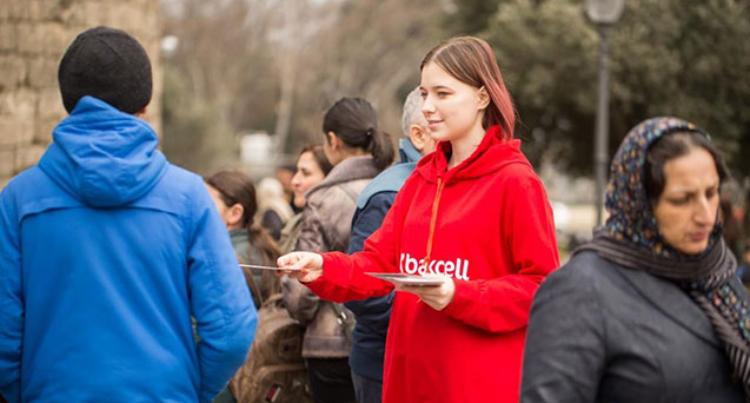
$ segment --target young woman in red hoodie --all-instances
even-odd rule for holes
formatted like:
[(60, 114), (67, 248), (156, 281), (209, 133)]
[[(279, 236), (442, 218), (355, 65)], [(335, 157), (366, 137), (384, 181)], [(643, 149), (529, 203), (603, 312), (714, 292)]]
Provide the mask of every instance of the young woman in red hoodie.
[(518, 402), (521, 366), (530, 306), (538, 285), (559, 263), (552, 212), (542, 183), (520, 150), (520, 142), (513, 139), (514, 108), (489, 44), (478, 38), (462, 37), (449, 40), (428, 52), (421, 65), (421, 86), (423, 109), (431, 134), (439, 143), (436, 151), (423, 158), (396, 198), (380, 229), (367, 240), (363, 251), (355, 254), (294, 252), (278, 259), (279, 268), (286, 269), (321, 297), (341, 302), (387, 294), (394, 285), (365, 274), (369, 271), (440, 275), (441, 284), (433, 287), (399, 286), (393, 305), (385, 352), (383, 402)]

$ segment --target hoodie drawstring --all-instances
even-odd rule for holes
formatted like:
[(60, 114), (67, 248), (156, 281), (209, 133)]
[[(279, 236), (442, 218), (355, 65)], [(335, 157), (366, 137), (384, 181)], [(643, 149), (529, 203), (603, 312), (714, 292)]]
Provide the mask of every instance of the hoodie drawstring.
[(441, 177), (438, 177), (437, 182), (437, 190), (433, 202), (431, 214), (430, 224), (427, 243), (426, 256), (424, 260), (426, 266), (428, 266), (431, 260), (431, 255), (435, 230), (436, 225), (439, 206), (441, 195), (444, 185), (444, 183)]

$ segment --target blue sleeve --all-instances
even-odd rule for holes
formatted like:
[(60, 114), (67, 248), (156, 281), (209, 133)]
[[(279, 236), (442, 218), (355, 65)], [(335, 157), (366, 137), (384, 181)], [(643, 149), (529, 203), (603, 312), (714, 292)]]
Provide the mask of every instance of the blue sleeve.
[(194, 197), (194, 206), (192, 212), (193, 230), (188, 252), (188, 265), (191, 294), (191, 309), (197, 323), (197, 329), (200, 339), (197, 348), (200, 370), (200, 381), (199, 398), (200, 402), (210, 402), (225, 386), (246, 358), (247, 352), (253, 340), (257, 324), (257, 315), (225, 227), (218, 215), (207, 191), (201, 184)]
[(357, 209), (353, 218), (351, 234), (349, 246), (347, 250), (347, 254), (351, 254), (362, 250), (365, 240), (380, 227), (395, 198), (396, 192), (387, 191), (378, 193), (372, 196), (365, 206), (361, 209)]
[(24, 308), (22, 303), (20, 245), (17, 216), (10, 193), (7, 188), (0, 195), (0, 394), (10, 402), (20, 401), (20, 367), (23, 331), (24, 325)]

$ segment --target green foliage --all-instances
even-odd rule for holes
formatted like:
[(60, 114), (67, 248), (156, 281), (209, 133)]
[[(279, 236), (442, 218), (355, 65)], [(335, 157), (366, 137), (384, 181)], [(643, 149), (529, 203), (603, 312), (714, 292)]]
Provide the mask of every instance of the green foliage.
[(591, 154), (589, 115), (595, 109), (596, 79), (596, 33), (586, 25), (579, 5), (569, 1), (550, 1), (538, 5), (528, 0), (513, 0), (501, 5), (487, 34), (487, 38), (496, 50), (500, 66), (519, 112), (518, 136), (526, 139), (525, 150), (533, 160), (537, 161), (544, 155), (557, 161), (566, 161), (584, 153)]
[(448, 32), (454, 35), (469, 35), (484, 31), (487, 29), (502, 0), (454, 0), (452, 3), (455, 8), (455, 12), (448, 15), (446, 19), (446, 28)]
[(220, 168), (227, 168), (222, 164), (229, 164), (237, 159), (238, 148), (234, 135), (223, 120), (215, 105), (193, 97), (190, 89), (181, 75), (176, 73), (172, 67), (164, 66), (164, 94), (162, 100), (163, 139), (162, 144), (163, 150), (171, 162), (190, 170), (206, 175), (210, 174)]
[[(574, 173), (591, 174), (597, 93), (597, 62), (599, 35), (583, 14), (583, 0), (466, 0), (298, 1), (293, 4), (269, 0), (224, 0), (220, 2), (181, 0), (185, 12), (165, 17), (165, 33), (180, 37), (178, 52), (164, 60), (164, 147), (170, 158), (200, 172), (221, 164), (230, 164), (237, 159), (236, 133), (264, 130), (272, 134), (279, 125), (283, 83), (293, 76), (288, 142), (281, 147), (291, 153), (308, 143), (321, 141), (320, 127), (323, 110), (340, 96), (362, 96), (374, 103), (379, 112), (382, 128), (398, 136), (402, 98), (419, 82), (419, 62), (427, 50), (450, 35), (471, 34), (482, 36), (492, 44), (519, 113), (517, 136), (524, 139), (524, 149), (535, 163), (545, 158)], [(729, 157), (738, 177), (750, 174), (750, 140), (750, 4), (747, 0), (708, 0), (688, 3), (683, 0), (627, 0), (623, 19), (609, 30), (611, 55), (610, 154), (629, 129), (643, 119), (659, 115), (675, 115), (692, 121), (709, 131)], [(289, 19), (286, 6), (298, 10), (297, 17)]]
[[(673, 115), (693, 121), (711, 133), (741, 176), (747, 175), (748, 164), (742, 156), (750, 149), (750, 81), (746, 78), (750, 68), (750, 12), (747, 2), (739, 0), (713, 0), (687, 5), (681, 0), (628, 0), (622, 20), (609, 30), (611, 57), (610, 133), (612, 154), (629, 128), (646, 118), (661, 115)], [(501, 4), (484, 35), (493, 45), (520, 114), (519, 135), (529, 140), (525, 149), (534, 158), (548, 157), (563, 167), (579, 173), (591, 172), (594, 124), (596, 104), (598, 35), (595, 28), (585, 20), (581, 1), (567, 0), (546, 1), (512, 0)]]

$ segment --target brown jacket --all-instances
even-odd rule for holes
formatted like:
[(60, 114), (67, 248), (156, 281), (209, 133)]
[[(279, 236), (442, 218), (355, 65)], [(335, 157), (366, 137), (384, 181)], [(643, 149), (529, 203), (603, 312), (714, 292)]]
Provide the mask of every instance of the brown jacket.
[[(370, 181), (379, 172), (370, 156), (349, 158), (336, 165), (323, 182), (309, 191), (306, 196), (307, 204), (303, 212), (300, 236), (296, 245), (296, 250), (320, 252), (335, 251), (346, 251), (349, 243), (352, 219), (356, 206), (356, 199), (358, 195)], [(302, 324), (307, 326), (303, 343), (303, 356), (307, 358), (331, 358), (348, 357), (352, 346), (351, 333), (354, 323), (353, 314), (342, 305), (322, 300), (296, 280), (285, 278), (282, 282), (285, 303), (292, 316)]]
[(294, 251), (300, 235), (302, 220), (302, 213), (300, 212), (288, 220), (282, 229), (279, 244), (279, 248), (282, 254), (286, 254)]

